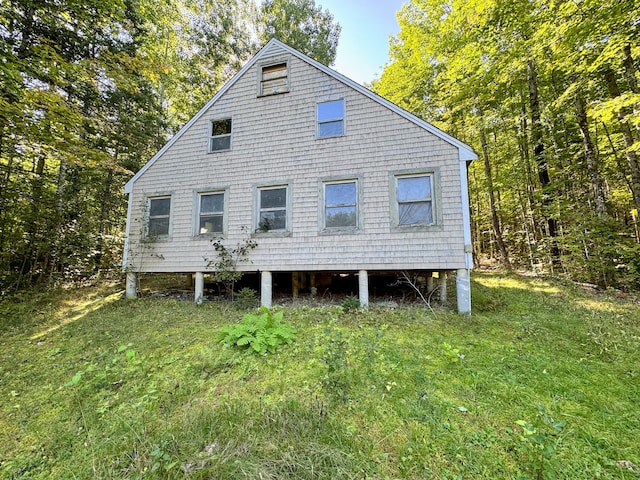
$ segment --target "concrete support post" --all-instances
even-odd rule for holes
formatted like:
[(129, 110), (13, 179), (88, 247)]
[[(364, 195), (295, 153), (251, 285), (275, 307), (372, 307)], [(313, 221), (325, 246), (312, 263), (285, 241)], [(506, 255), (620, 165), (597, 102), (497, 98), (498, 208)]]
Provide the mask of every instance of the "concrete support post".
[(366, 270), (359, 270), (359, 294), (360, 306), (364, 308), (368, 307), (369, 301), (368, 275), (368, 273)]
[(132, 272), (126, 272), (126, 298), (130, 299), (137, 297), (137, 278), (136, 273)]
[(444, 305), (447, 301), (447, 272), (439, 272), (439, 279), (440, 299), (440, 303)]
[(467, 269), (458, 269), (456, 273), (456, 280), (457, 302), (458, 312), (461, 314), (471, 314), (471, 302), (470, 279), (470, 271)]
[(261, 271), (261, 305), (271, 309), (272, 303), (272, 273), (269, 271)]
[(196, 304), (200, 304), (203, 302), (204, 294), (204, 272), (196, 272), (195, 277), (195, 287), (194, 298)]

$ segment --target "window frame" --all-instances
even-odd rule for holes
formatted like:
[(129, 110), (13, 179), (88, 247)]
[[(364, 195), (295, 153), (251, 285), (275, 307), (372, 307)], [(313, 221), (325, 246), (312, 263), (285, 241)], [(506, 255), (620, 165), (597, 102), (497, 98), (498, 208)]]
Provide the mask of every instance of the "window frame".
[[(346, 135), (346, 100), (342, 98), (319, 101), (316, 104), (316, 139), (322, 139), (342, 137)], [(319, 116), (320, 112), (320, 104), (336, 103), (338, 102), (342, 102), (342, 117), (333, 117), (320, 120)], [(342, 126), (342, 130), (340, 134), (330, 135), (321, 135), (321, 125), (340, 121)]]
[[(389, 173), (389, 183), (391, 223), (391, 230), (397, 232), (417, 231), (442, 230), (443, 221), (442, 214), (442, 204), (439, 167), (429, 167), (425, 168), (396, 171)], [(398, 179), (407, 178), (416, 178), (419, 177), (429, 177), (431, 185), (431, 195), (429, 200), (431, 203), (432, 219), (431, 223), (426, 224), (400, 224), (400, 204), (413, 202), (400, 202), (398, 199)]]
[[(173, 200), (171, 193), (161, 193), (159, 194), (148, 195), (146, 198), (146, 205), (144, 234), (144, 238), (148, 241), (161, 241), (171, 239), (172, 225)], [(169, 199), (169, 213), (166, 215), (151, 215), (151, 205), (154, 200), (163, 200), (165, 199)], [(163, 219), (168, 217), (167, 233), (152, 235), (150, 228), (151, 221), (155, 219)]]
[[(290, 236), (292, 228), (292, 182), (289, 181), (285, 182), (280, 182), (265, 184), (259, 184), (254, 187), (254, 212), (253, 229), (254, 235), (263, 236)], [(275, 190), (284, 188), (286, 196), (285, 201), (285, 228), (281, 229), (277, 229), (261, 230), (260, 226), (261, 220), (261, 213), (264, 211), (274, 211), (277, 209), (263, 209), (261, 203), (261, 192), (268, 190)]]
[[(342, 234), (350, 234), (362, 232), (362, 207), (363, 203), (362, 194), (362, 175), (356, 175), (354, 176), (336, 176), (321, 178), (318, 185), (319, 193), (318, 216), (319, 234), (325, 235)], [(354, 182), (356, 189), (355, 207), (356, 215), (356, 221), (354, 226), (327, 226), (326, 219), (327, 200), (326, 189), (327, 185), (345, 184)]]
[[(232, 150), (233, 136), (233, 117), (225, 117), (223, 118), (219, 118), (211, 119), (209, 125), (208, 149), (208, 153), (212, 153), (225, 152)], [(218, 135), (214, 135), (214, 124), (217, 122), (225, 122), (230, 121), (230, 132), (226, 134)], [(227, 136), (229, 139), (229, 147), (222, 149), (213, 149), (213, 143), (214, 139), (219, 138), (226, 138)]]
[[(214, 238), (223, 235), (227, 232), (228, 222), (228, 187), (205, 188), (194, 190), (194, 202), (193, 231), (193, 236), (197, 238)], [(202, 217), (202, 198), (208, 195), (223, 195), (223, 209), (219, 212), (209, 212), (211, 217), (213, 214), (222, 216), (222, 231), (218, 232), (210, 232), (200, 233), (200, 221)]]
[[(259, 65), (258, 72), (258, 97), (265, 97), (287, 93), (291, 92), (290, 64), (288, 59), (280, 59)], [(264, 71), (270, 68), (279, 66), (284, 64), (284, 75), (279, 77), (272, 78), (265, 80), (264, 77)], [(284, 88), (280, 90), (272, 90), (265, 93), (265, 85), (284, 78)]]

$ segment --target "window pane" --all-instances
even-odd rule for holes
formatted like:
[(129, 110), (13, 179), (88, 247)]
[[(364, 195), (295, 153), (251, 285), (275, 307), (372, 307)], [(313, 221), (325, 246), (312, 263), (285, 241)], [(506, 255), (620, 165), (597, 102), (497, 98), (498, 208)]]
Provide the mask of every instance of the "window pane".
[(406, 177), (397, 179), (397, 198), (399, 202), (407, 201), (431, 199), (431, 184), (429, 176), (421, 176), (419, 177)]
[(431, 202), (416, 202), (412, 203), (403, 203), (398, 205), (399, 213), (399, 225), (427, 225), (433, 223), (432, 208)]
[(199, 234), (214, 233), (221, 233), (223, 230), (223, 215), (216, 215), (214, 216), (200, 216)]
[(149, 236), (154, 237), (152, 236), (168, 235), (169, 231), (169, 217), (164, 217), (162, 218), (151, 218), (149, 221)]
[(343, 121), (336, 121), (323, 123), (319, 124), (319, 137), (322, 138), (326, 137), (339, 136), (343, 135)]
[(212, 136), (216, 136), (221, 135), (230, 134), (232, 127), (232, 123), (231, 119), (226, 119), (224, 120), (212, 121)]
[(325, 206), (354, 205), (356, 204), (356, 182), (351, 182), (349, 183), (329, 184), (325, 185)]
[(286, 77), (287, 74), (286, 63), (274, 65), (263, 67), (262, 72), (262, 80), (266, 81), (278, 78)]
[(274, 210), (276, 211), (261, 212), (260, 217), (259, 228), (266, 230), (282, 230), (286, 229), (286, 210)]
[(265, 95), (281, 93), (288, 91), (288, 79), (285, 77), (283, 78), (266, 81), (262, 83), (262, 94)]
[(224, 136), (220, 137), (215, 137), (211, 139), (211, 151), (215, 151), (228, 150), (230, 149), (231, 136)]
[(356, 218), (356, 206), (350, 206), (348, 207), (327, 207), (325, 210), (325, 227), (329, 228), (342, 227), (354, 227), (357, 225)]
[(150, 207), (149, 216), (152, 217), (166, 215), (168, 216), (170, 213), (170, 204), (171, 198), (157, 198), (155, 199), (150, 199)]
[(328, 120), (343, 119), (344, 115), (344, 103), (343, 99), (338, 101), (319, 103), (317, 106), (317, 120), (320, 122)]
[(201, 207), (200, 211), (201, 215), (207, 213), (222, 212), (224, 208), (224, 194), (220, 193), (221, 194), (213, 194), (201, 195)]
[(260, 209), (278, 208), (282, 208), (286, 207), (286, 188), (277, 188), (275, 189), (265, 189), (260, 191)]

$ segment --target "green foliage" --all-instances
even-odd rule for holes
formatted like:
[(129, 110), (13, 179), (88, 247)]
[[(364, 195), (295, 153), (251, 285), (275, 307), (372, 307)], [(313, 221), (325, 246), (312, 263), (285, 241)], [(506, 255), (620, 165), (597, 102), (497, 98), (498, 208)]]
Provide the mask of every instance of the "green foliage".
[(327, 370), (326, 374), (322, 379), (323, 386), (331, 397), (342, 401), (346, 401), (348, 397), (349, 375), (349, 370), (347, 358), (347, 351), (348, 343), (339, 329), (326, 329), (323, 333), (324, 336), (322, 361), (326, 364)]
[(465, 358), (465, 354), (460, 353), (460, 349), (452, 347), (448, 342), (443, 342), (443, 349), (445, 358), (451, 363), (456, 363)]
[(263, 355), (276, 352), (281, 346), (290, 344), (294, 339), (296, 331), (293, 327), (282, 320), (284, 312), (280, 311), (274, 313), (269, 308), (262, 306), (259, 310), (259, 314), (246, 314), (240, 323), (219, 328), (219, 341), (228, 347), (235, 346), (248, 349), (256, 354)]
[(272, 38), (276, 38), (325, 65), (332, 65), (335, 59), (341, 28), (339, 24), (334, 21), (334, 16), (327, 10), (323, 10), (321, 5), (316, 5), (315, 0), (264, 0), (261, 7), (261, 39), (263, 44)]
[(469, 170), (474, 256), (477, 263), (505, 262), (499, 238), (504, 241), (507, 256), (514, 266), (535, 271), (563, 273), (575, 280), (626, 289), (637, 288), (640, 277), (635, 259), (640, 238), (636, 211), (640, 210), (640, 167), (638, 155), (638, 109), (636, 17), (634, 2), (607, 3), (595, 0), (546, 2), (509, 1), (422, 0), (405, 3), (398, 14), (400, 32), (390, 41), (390, 58), (379, 80), (372, 83), (375, 92), (472, 145), (484, 161), (473, 162)]
[(239, 241), (235, 247), (231, 248), (226, 247), (221, 238), (216, 239), (211, 241), (217, 256), (213, 259), (204, 258), (208, 267), (213, 267), (214, 271), (213, 276), (215, 281), (222, 283), (225, 287), (227, 295), (233, 300), (235, 284), (242, 277), (243, 273), (237, 270), (239, 264), (249, 262), (249, 253), (257, 247), (257, 242), (247, 233), (247, 229), (244, 225), (241, 230), (246, 236)]
[(257, 300), (257, 292), (250, 288), (244, 287), (237, 292), (236, 296), (236, 300), (242, 308), (251, 308), (256, 306)]
[[(27, 292), (0, 300), (0, 432), (2, 451), (0, 478), (66, 479), (71, 474), (79, 478), (277, 478), (302, 480), (371, 478), (420, 478), (492, 480), (500, 478), (565, 478), (575, 480), (629, 480), (637, 478), (640, 459), (637, 447), (638, 395), (632, 387), (640, 374), (640, 314), (637, 294), (599, 291), (565, 281), (515, 275), (473, 273), (472, 298), (480, 289), (491, 308), (464, 318), (445, 310), (435, 317), (424, 307), (375, 308), (346, 315), (339, 306), (323, 307), (296, 306), (284, 309), (284, 317), (297, 330), (295, 342), (268, 358), (242, 354), (211, 341), (212, 328), (226, 326), (238, 310), (224, 302), (193, 303), (173, 300), (144, 298), (134, 303), (121, 299), (121, 285)], [(464, 360), (450, 364), (443, 343), (466, 354)], [(63, 387), (81, 371), (77, 384)], [(554, 425), (558, 420), (569, 420), (568, 426)], [(544, 405), (546, 415), (531, 405)]]
[(360, 302), (358, 297), (354, 296), (348, 296), (341, 302), (341, 306), (343, 309), (345, 313), (350, 313), (352, 312), (360, 309)]
[(533, 424), (523, 420), (519, 420), (515, 423), (522, 427), (522, 433), (518, 438), (525, 444), (525, 448), (527, 459), (527, 465), (530, 471), (531, 477), (517, 477), (520, 478), (526, 478), (550, 480), (554, 480), (559, 477), (555, 476), (561, 471), (561, 466), (556, 454), (557, 450), (561, 443), (561, 439), (560, 435), (563, 429), (566, 425), (566, 421), (557, 421), (552, 418), (543, 406), (537, 405), (538, 414), (541, 424)]

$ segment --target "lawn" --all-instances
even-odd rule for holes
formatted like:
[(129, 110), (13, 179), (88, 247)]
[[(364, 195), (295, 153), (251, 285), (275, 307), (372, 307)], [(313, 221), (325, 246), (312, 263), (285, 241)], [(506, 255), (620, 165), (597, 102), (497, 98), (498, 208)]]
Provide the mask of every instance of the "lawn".
[(239, 322), (252, 309), (216, 302), (201, 305), (170, 299), (122, 300), (121, 285), (109, 284), (50, 292), (30, 292), (2, 300), (0, 310), (0, 478), (14, 478), (373, 479), (640, 479), (640, 303), (637, 296), (593, 291), (564, 281), (477, 272), (472, 279), (473, 315), (464, 317), (445, 309), (430, 310), (416, 305), (355, 311), (305, 300), (277, 309), (297, 331), (294, 342), (264, 356), (219, 344), (219, 327)]

